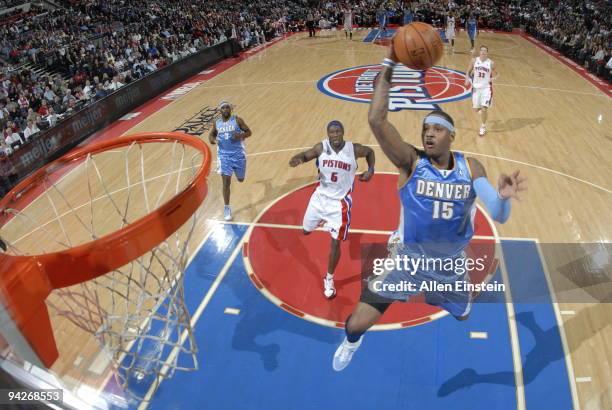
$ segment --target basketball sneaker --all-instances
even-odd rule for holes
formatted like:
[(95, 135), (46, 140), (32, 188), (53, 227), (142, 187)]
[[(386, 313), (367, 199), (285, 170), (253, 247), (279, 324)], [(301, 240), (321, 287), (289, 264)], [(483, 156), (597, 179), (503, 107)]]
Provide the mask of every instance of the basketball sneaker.
[(230, 221), (233, 219), (232, 214), (231, 207), (228, 205), (227, 204), (224, 208), (224, 220), (226, 221)]
[(393, 232), (392, 233), (388, 240), (387, 249), (390, 254), (394, 255), (396, 254), (399, 247), (403, 244), (401, 236), (399, 231), (397, 230)]
[(0, 240), (0, 249), (4, 252), (6, 252), (7, 248), (7, 246), (5, 242), (1, 239)]
[(336, 371), (341, 371), (348, 366), (355, 352), (362, 343), (362, 336), (358, 341), (354, 343), (349, 342), (346, 337), (345, 337), (341, 345), (337, 349), (334, 355), (333, 362), (333, 369)]
[(336, 296), (336, 290), (334, 284), (333, 276), (328, 274), (327, 274), (325, 278), (324, 279), (324, 294), (326, 298), (331, 299)]
[(479, 132), (479, 136), (481, 136), (481, 137), (485, 135), (486, 131), (486, 129), (485, 125), (481, 125)]

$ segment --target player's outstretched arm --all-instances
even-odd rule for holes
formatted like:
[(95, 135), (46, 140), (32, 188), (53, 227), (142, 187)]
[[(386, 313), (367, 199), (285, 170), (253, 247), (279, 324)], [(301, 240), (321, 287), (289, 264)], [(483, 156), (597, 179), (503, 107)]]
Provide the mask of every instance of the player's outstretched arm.
[(238, 125), (242, 131), (242, 132), (235, 134), (234, 138), (237, 139), (245, 139), (251, 136), (252, 132), (242, 118), (236, 116), (236, 120)]
[(323, 147), (322, 143), (319, 143), (310, 149), (302, 152), (294, 156), (290, 159), (289, 164), (291, 167), (295, 167), (301, 164), (312, 160), (318, 157), (323, 151)]
[(397, 60), (391, 44), (389, 51), (389, 55), (377, 80), (373, 98), (369, 109), (368, 120), (370, 127), (376, 138), (381, 148), (385, 154), (395, 166), (410, 173), (412, 166), (417, 156), (415, 148), (410, 144), (403, 141), (395, 126), (388, 121), (388, 113), (389, 93), (391, 85), (391, 78), (393, 70), (393, 66)]
[(493, 219), (501, 223), (505, 223), (508, 219), (510, 215), (512, 198), (519, 200), (519, 193), (527, 189), (526, 182), (526, 178), (520, 176), (519, 169), (510, 175), (501, 174), (498, 180), (498, 187), (497, 192), (488, 180), (484, 166), (477, 160), (473, 158), (467, 158), (471, 170), (474, 188), (478, 197), (482, 200)]
[(373, 150), (369, 147), (356, 143), (353, 144), (356, 158), (361, 158), (365, 157), (368, 165), (368, 170), (360, 175), (359, 178), (362, 181), (366, 182), (370, 180), (374, 174), (375, 170), (375, 155)]
[(217, 123), (213, 122), (213, 126), (209, 134), (209, 140), (210, 144), (216, 144), (217, 136), (218, 133), (216, 128), (216, 124)]

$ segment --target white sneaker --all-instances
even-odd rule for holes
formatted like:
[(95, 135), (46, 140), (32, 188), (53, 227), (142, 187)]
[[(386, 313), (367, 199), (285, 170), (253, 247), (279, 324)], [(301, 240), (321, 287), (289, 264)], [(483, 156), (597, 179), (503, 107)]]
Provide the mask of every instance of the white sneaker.
[(402, 243), (402, 239), (398, 230), (395, 230), (390, 236), (388, 240), (387, 249), (390, 255), (396, 255), (398, 250), (403, 242)]
[(333, 369), (336, 371), (341, 371), (348, 366), (353, 356), (354, 352), (358, 349), (362, 342), (362, 336), (358, 341), (354, 343), (350, 343), (345, 336), (341, 345), (337, 349), (334, 355), (333, 362)]
[(336, 290), (334, 285), (333, 276), (326, 276), (324, 279), (324, 294), (326, 298), (331, 299), (336, 296)]
[(479, 132), (479, 136), (481, 136), (481, 137), (485, 135), (486, 131), (486, 127), (485, 126), (481, 126)]
[(232, 214), (231, 207), (229, 206), (225, 206), (224, 209), (224, 220), (226, 221), (230, 221), (233, 219)]

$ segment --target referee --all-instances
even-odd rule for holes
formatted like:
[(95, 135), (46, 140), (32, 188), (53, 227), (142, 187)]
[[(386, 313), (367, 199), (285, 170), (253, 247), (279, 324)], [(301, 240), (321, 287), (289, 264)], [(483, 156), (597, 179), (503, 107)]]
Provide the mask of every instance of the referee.
[(306, 18), (306, 25), (308, 29), (309, 33), (309, 37), (315, 37), (315, 21), (313, 13), (310, 10)]

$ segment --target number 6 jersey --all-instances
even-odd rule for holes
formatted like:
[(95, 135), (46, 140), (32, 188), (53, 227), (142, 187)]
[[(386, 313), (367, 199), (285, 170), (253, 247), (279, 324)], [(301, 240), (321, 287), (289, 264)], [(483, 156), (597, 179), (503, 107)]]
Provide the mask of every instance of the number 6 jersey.
[(413, 173), (406, 184), (399, 188), (400, 204), (401, 202), (399, 233), (401, 239), (409, 252), (421, 254), (430, 257), (443, 257), (458, 255), (469, 243), (474, 233), (473, 223), (476, 210), (475, 201), (476, 196), (473, 188), (470, 169), (465, 158), (461, 153), (452, 152), (454, 165), (453, 170), (441, 170), (436, 168), (422, 151), (418, 151), (417, 162)]
[(316, 163), (319, 173), (319, 184), (317, 185), (316, 192), (332, 199), (342, 199), (348, 195), (353, 189), (354, 178), (357, 168), (357, 163), (355, 157), (353, 143), (345, 140), (344, 147), (337, 153), (332, 149), (328, 139), (322, 141), (323, 151), (317, 159)]

